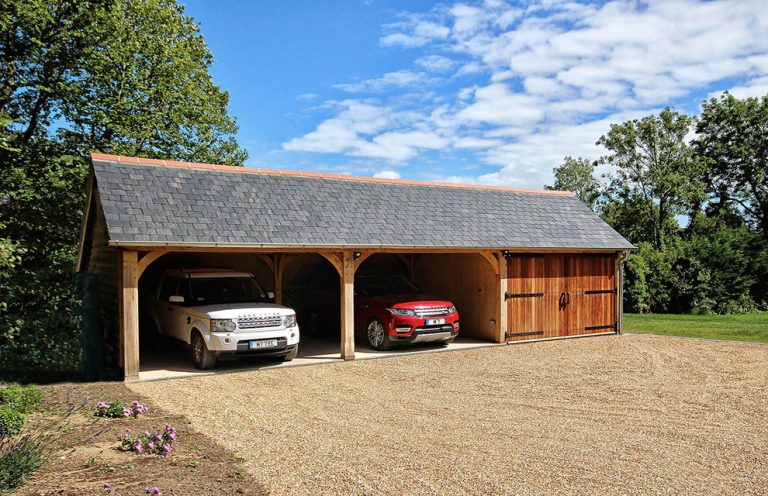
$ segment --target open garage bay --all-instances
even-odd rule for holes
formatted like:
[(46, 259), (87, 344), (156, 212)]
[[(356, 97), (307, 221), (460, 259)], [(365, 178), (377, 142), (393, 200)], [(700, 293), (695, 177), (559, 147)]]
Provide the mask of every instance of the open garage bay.
[(768, 346), (630, 335), (535, 343), (341, 363), (318, 367), (295, 367), (132, 384), (132, 388), (171, 412), (186, 415), (197, 429), (226, 444), (246, 459), (250, 471), (276, 494), (361, 493), (471, 493), (475, 494), (608, 493), (695, 493), (766, 494), (768, 480)]

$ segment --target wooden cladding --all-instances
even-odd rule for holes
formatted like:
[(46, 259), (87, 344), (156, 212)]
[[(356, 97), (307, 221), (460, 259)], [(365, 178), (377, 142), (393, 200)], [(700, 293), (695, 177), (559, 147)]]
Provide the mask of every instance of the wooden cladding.
[(507, 259), (507, 329), (506, 336), (509, 341), (571, 336), (616, 330), (616, 307), (617, 289), (615, 255), (571, 254), (513, 255)]

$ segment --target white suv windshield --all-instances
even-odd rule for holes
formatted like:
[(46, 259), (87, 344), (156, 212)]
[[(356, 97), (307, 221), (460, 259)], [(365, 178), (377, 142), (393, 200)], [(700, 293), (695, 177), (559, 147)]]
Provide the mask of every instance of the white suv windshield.
[(190, 279), (192, 305), (201, 305), (256, 302), (261, 301), (266, 299), (266, 294), (256, 280), (251, 277), (234, 277), (218, 278), (194, 278)]

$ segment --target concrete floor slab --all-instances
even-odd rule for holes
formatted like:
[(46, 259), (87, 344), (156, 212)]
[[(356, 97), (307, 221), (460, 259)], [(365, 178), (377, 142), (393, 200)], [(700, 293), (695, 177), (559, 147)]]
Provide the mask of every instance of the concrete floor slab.
[[(243, 358), (236, 361), (219, 361), (213, 370), (197, 370), (192, 364), (188, 350), (172, 342), (165, 342), (153, 349), (142, 350), (140, 359), (141, 363), (139, 381), (148, 381), (195, 376), (200, 376), (285, 367), (291, 367), (343, 362), (340, 356), (340, 345), (338, 341), (313, 337), (302, 336), (297, 357), (292, 362), (284, 362), (278, 358), (262, 357)], [(374, 350), (363, 344), (356, 343), (355, 360), (363, 360), (428, 353), (443, 352), (493, 346), (499, 344), (459, 336), (454, 342), (446, 346), (433, 343), (427, 343), (398, 347), (384, 352)]]

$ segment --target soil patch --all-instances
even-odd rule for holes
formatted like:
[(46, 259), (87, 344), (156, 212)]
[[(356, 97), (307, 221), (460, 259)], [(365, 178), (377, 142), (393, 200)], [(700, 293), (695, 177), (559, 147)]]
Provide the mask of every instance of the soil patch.
[[(64, 384), (43, 386), (45, 412), (29, 417), (28, 428), (55, 425), (56, 433), (46, 450), (48, 454), (44, 463), (26, 484), (14, 494), (25, 495), (104, 495), (103, 482), (109, 482), (116, 488), (119, 495), (144, 495), (146, 486), (158, 486), (165, 496), (178, 495), (259, 495), (266, 494), (264, 487), (244, 469), (242, 460), (219, 444), (194, 429), (184, 415), (164, 413), (155, 403), (128, 389), (121, 383), (97, 383), (93, 384)], [(117, 437), (129, 429), (138, 432), (162, 430), (167, 422), (177, 428), (177, 438), (172, 455), (165, 459), (155, 455), (143, 455), (120, 451)], [(150, 410), (137, 418), (118, 419), (98, 418), (93, 415), (94, 405), (99, 401), (122, 400), (125, 404), (135, 399), (147, 403)], [(78, 408), (61, 421), (68, 409), (73, 407)], [(195, 413), (194, 409), (186, 413), (191, 418)]]

